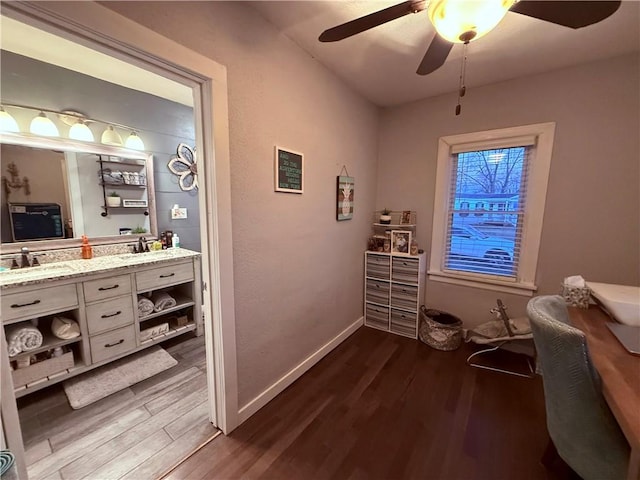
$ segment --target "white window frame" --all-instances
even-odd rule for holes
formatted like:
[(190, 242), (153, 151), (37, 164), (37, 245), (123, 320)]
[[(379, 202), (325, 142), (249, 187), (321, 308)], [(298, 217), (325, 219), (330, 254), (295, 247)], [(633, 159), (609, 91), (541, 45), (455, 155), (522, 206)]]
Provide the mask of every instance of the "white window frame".
[[(440, 137), (438, 145), (437, 168), (430, 262), (428, 271), (429, 279), (435, 281), (528, 296), (532, 296), (537, 289), (535, 281), (545, 205), (547, 188), (555, 131), (555, 122), (543, 123)], [(519, 137), (530, 137), (535, 136), (535, 145), (530, 155), (528, 178), (525, 202), (525, 212), (522, 234), (521, 252), (515, 280), (498, 279), (482, 274), (444, 271), (444, 262), (446, 245), (448, 202), (450, 195), (452, 168), (451, 170), (452, 149), (467, 144), (478, 145), (478, 150), (489, 148), (500, 148), (502, 143), (509, 146)]]

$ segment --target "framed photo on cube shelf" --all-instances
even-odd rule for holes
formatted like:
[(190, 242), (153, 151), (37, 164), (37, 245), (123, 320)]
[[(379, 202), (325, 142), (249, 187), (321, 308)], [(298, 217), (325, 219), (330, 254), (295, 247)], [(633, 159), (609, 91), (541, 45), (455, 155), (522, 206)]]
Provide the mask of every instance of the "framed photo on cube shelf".
[(403, 211), (401, 217), (400, 224), (406, 225), (411, 224), (411, 211)]
[(405, 230), (391, 230), (391, 254), (401, 254), (408, 255), (410, 251), (410, 247), (412, 238), (412, 232)]

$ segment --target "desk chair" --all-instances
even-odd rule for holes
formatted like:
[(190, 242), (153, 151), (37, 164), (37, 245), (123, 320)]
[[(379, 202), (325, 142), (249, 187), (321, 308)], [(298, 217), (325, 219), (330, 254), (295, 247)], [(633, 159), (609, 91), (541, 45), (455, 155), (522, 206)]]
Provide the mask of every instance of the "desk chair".
[(527, 307), (540, 367), (542, 371), (548, 432), (559, 455), (576, 473), (586, 480), (621, 480), (626, 477), (630, 448), (602, 394), (600, 378), (591, 361), (584, 333), (569, 325), (567, 306), (561, 296), (539, 296), (530, 300)]

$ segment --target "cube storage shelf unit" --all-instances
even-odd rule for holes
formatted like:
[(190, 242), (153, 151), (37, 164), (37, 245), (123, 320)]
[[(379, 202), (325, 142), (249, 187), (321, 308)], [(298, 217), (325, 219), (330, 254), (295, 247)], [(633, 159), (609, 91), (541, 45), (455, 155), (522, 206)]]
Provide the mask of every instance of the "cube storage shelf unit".
[[(201, 303), (202, 305), (200, 256), (133, 267), (127, 272), (93, 274), (78, 278), (52, 280), (45, 283), (16, 288), (14, 292), (3, 294), (1, 306), (3, 328), (7, 329), (31, 324), (31, 319), (38, 319), (38, 329), (43, 333), (44, 341), (40, 348), (8, 358), (11, 362), (59, 347), (69, 350), (60, 357), (54, 357), (13, 371), (14, 391), (17, 398), (105, 364), (173, 337), (193, 331), (198, 335), (203, 334)], [(138, 295), (156, 291), (167, 291), (176, 301), (176, 306), (142, 317), (138, 313)], [(59, 339), (51, 333), (51, 323), (54, 316), (63, 316), (74, 320), (79, 324), (81, 336), (68, 340)], [(143, 338), (140, 332), (166, 322), (170, 326), (149, 339)], [(176, 322), (178, 316), (187, 317), (188, 322)]]
[(419, 307), (423, 303), (426, 268), (426, 254), (412, 255), (393, 255), (389, 253), (366, 251), (365, 256), (365, 325), (393, 333), (417, 339), (418, 329)]

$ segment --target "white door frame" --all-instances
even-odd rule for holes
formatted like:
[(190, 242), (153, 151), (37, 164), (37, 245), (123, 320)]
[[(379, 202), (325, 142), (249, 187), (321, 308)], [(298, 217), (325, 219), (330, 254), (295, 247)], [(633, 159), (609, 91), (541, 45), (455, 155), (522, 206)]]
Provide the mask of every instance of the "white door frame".
[(238, 424), (237, 380), (232, 236), (231, 225), (231, 195), (227, 87), (226, 67), (154, 32), (107, 8), (92, 2), (3, 2), (1, 14), (94, 49), (188, 86), (193, 89), (200, 192), (199, 197), (202, 255), (202, 270), (205, 289), (203, 297), (210, 415), (212, 422), (226, 434), (233, 430)]

